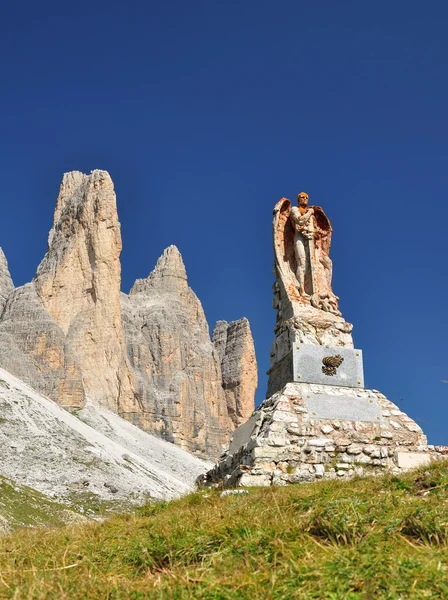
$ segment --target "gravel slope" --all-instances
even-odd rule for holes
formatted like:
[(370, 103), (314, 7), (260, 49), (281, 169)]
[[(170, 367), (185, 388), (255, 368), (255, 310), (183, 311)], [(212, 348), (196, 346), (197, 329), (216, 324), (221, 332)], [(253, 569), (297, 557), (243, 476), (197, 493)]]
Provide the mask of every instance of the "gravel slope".
[(114, 414), (100, 407), (88, 406), (76, 415), (67, 412), (54, 402), (44, 397), (4, 370), (0, 368), (0, 474), (20, 484), (28, 486), (48, 496), (64, 502), (69, 502), (83, 496), (100, 500), (129, 503), (138, 503), (150, 496), (155, 499), (168, 499), (182, 495), (193, 489), (196, 477), (211, 466), (178, 447), (147, 434)]

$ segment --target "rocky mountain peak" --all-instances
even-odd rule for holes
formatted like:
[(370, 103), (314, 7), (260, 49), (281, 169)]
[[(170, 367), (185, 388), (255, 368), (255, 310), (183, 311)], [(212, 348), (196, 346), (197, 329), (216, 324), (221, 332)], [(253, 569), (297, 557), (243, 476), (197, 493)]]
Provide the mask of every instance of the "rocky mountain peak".
[(90, 203), (94, 205), (95, 214), (102, 220), (116, 216), (116, 205), (113, 182), (108, 172), (101, 170), (95, 170), (89, 175), (76, 171), (65, 173), (62, 179), (53, 219), (53, 226), (49, 235), (49, 247), (53, 244), (55, 235), (60, 232), (70, 235), (72, 229), (66, 226), (72, 223), (74, 219), (80, 219), (84, 213), (89, 214), (86, 210), (86, 199), (90, 198)]
[(171, 245), (165, 249), (163, 253), (159, 258), (153, 271), (150, 276), (150, 278), (154, 279), (158, 277), (176, 277), (187, 281), (187, 276), (185, 266), (180, 252), (175, 245)]
[(222, 385), (226, 398), (228, 414), (236, 428), (249, 418), (255, 407), (254, 402), (258, 379), (258, 374), (254, 344), (249, 322), (246, 317), (230, 323), (222, 320), (216, 323), (213, 333), (212, 340), (221, 364), (222, 378)]
[(180, 292), (188, 288), (188, 281), (185, 266), (180, 252), (174, 244), (167, 247), (159, 258), (154, 269), (146, 279), (137, 279), (130, 292), (132, 294), (143, 292), (148, 292), (155, 289), (160, 289), (160, 291), (175, 291)]
[(128, 354), (134, 372), (136, 383), (135, 393), (141, 408), (139, 414), (121, 414), (145, 430), (156, 433), (165, 439), (181, 446), (190, 451), (211, 457), (219, 455), (226, 444), (233, 426), (227, 410), (226, 401), (222, 387), (220, 362), (211, 340), (207, 321), (201, 304), (194, 292), (188, 285), (185, 267), (179, 250), (173, 245), (164, 250), (149, 278), (137, 280), (128, 296), (122, 294), (122, 315)]
[(67, 337), (65, 345), (81, 370), (87, 398), (106, 405), (113, 409), (133, 406), (132, 379), (124, 347), (120, 309), (120, 295), (121, 273), (120, 256), (122, 245), (113, 183), (107, 171), (94, 170), (88, 175), (75, 171), (64, 175), (56, 204), (53, 227), (50, 233), (48, 250), (37, 271), (35, 281), (36, 292), (44, 307)]

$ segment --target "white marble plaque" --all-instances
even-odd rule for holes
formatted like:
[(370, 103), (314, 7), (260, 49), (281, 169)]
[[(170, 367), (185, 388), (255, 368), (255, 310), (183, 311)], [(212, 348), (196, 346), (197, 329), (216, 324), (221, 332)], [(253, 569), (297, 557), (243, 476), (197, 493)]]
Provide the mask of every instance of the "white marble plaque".
[(361, 398), (354, 395), (315, 394), (310, 392), (304, 396), (310, 419), (323, 420), (342, 420), (372, 422), (383, 422), (382, 411), (377, 398), (373, 396), (365, 398)]

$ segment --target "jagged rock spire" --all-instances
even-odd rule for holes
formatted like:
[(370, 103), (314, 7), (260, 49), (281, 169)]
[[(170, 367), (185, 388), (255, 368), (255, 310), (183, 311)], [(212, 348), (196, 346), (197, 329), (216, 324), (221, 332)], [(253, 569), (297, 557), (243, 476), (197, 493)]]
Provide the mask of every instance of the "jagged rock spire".
[(121, 273), (120, 256), (122, 245), (113, 182), (107, 171), (95, 170), (88, 175), (75, 171), (64, 175), (55, 209), (53, 226), (50, 232), (48, 250), (37, 271), (35, 281), (37, 294), (48, 312), (67, 336), (66, 345), (81, 370), (87, 398), (116, 410), (133, 407), (132, 375), (126, 357), (122, 329), (120, 309), (120, 293)]
[(219, 455), (227, 443), (233, 426), (228, 414), (221, 378), (220, 362), (210, 338), (209, 329), (201, 303), (187, 282), (186, 270), (179, 250), (174, 246), (170, 246), (161, 255), (154, 269), (147, 278), (137, 280), (128, 296), (122, 294), (122, 313), (128, 352), (137, 383), (136, 393), (141, 409), (138, 414), (124, 415), (143, 428), (153, 432), (193, 452), (212, 457)]
[(178, 278), (187, 281), (187, 276), (185, 266), (181, 254), (175, 245), (171, 245), (165, 249), (163, 253), (159, 258), (153, 271), (149, 277), (151, 279), (169, 277), (169, 276)]
[(175, 245), (171, 245), (167, 247), (159, 258), (154, 269), (146, 279), (137, 279), (130, 292), (132, 294), (156, 289), (160, 288), (166, 291), (180, 291), (188, 287), (186, 269), (181, 254)]
[(212, 339), (221, 363), (222, 377), (222, 384), (226, 398), (228, 413), (235, 427), (239, 426), (249, 418), (255, 407), (255, 396), (258, 380), (258, 375), (254, 344), (249, 321), (245, 318), (229, 323), (222, 320), (217, 322), (214, 329)]

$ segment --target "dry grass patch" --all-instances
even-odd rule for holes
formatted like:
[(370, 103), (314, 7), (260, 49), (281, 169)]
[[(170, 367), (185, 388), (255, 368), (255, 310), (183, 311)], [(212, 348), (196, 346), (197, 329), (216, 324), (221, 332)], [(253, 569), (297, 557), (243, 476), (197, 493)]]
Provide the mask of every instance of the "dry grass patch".
[(442, 463), (400, 478), (385, 477), (274, 488), (252, 488), (247, 495), (220, 497), (217, 491), (199, 492), (174, 502), (144, 507), (134, 514), (111, 518), (104, 522), (53, 530), (23, 530), (0, 541), (0, 598), (71, 599), (81, 598), (102, 599), (257, 599), (412, 599), (448, 597), (447, 497), (448, 467)]

